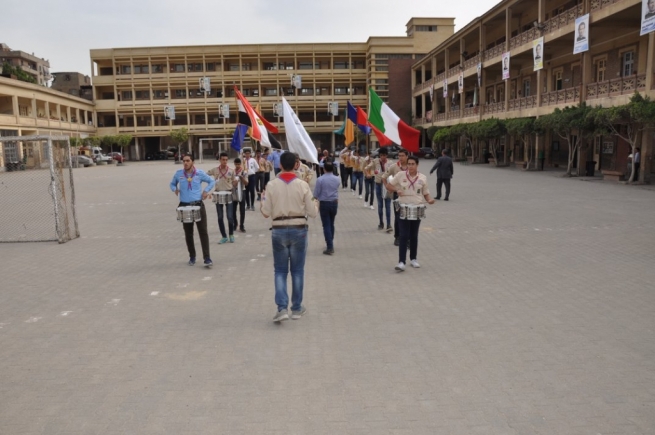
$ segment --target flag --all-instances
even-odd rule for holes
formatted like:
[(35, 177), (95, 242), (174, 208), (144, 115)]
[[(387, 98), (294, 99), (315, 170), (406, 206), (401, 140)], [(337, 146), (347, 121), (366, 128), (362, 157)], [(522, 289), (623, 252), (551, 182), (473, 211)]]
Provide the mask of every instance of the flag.
[(357, 106), (356, 108), (357, 110), (358, 118), (364, 125), (368, 126), (369, 130), (373, 132), (378, 140), (381, 146), (387, 146), (393, 144), (393, 141), (387, 137), (379, 130), (373, 125), (368, 121), (368, 116), (364, 110)]
[(278, 133), (278, 129), (266, 120), (254, 109), (243, 95), (239, 91), (235, 85), (235, 92), (237, 100), (237, 104), (239, 109), (238, 116), (238, 123), (251, 127), (250, 134), (251, 138), (259, 142), (263, 147), (281, 149), (281, 146), (272, 134), (273, 133)]
[(348, 100), (347, 105), (347, 118), (354, 124), (364, 133), (368, 135), (371, 131), (369, 126), (367, 120), (361, 119), (357, 109)]
[(233, 135), (230, 146), (239, 153), (241, 151), (242, 145), (248, 129), (248, 126), (243, 124), (237, 124), (236, 128)]
[(298, 154), (300, 158), (309, 162), (316, 164), (318, 164), (316, 149), (311, 139), (285, 98), (283, 96), (284, 123), (288, 146), (290, 151)]
[(333, 133), (340, 135), (345, 135), (345, 131), (347, 119), (347, 108), (344, 112), (344, 121), (342, 125), (339, 129), (333, 131)]
[(348, 145), (347, 146), (351, 144), (355, 141), (354, 126), (353, 122), (348, 117), (345, 122), (345, 129), (344, 133), (345, 139), (345, 145)]
[(369, 88), (370, 103), (369, 101), (370, 115), (369, 122), (371, 126), (376, 127), (385, 137), (411, 152), (418, 152), (419, 148), (420, 132), (405, 123), (391, 110), (387, 104), (382, 101), (372, 88)]

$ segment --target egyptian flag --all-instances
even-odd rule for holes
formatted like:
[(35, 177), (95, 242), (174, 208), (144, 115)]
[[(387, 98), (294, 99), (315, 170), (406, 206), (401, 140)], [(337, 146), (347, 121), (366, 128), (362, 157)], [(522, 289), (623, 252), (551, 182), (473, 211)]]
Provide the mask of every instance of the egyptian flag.
[(273, 133), (278, 133), (278, 129), (273, 125), (264, 119), (250, 104), (235, 86), (235, 92), (237, 99), (237, 104), (239, 109), (238, 114), (238, 123), (246, 125), (250, 128), (250, 135), (252, 139), (258, 141), (263, 147), (281, 149), (281, 144), (274, 138)]

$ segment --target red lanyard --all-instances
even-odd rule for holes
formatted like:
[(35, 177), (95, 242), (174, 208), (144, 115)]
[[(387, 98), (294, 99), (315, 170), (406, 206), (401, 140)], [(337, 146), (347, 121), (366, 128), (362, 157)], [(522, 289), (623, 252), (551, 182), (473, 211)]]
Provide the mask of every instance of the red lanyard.
[(189, 176), (188, 177), (186, 171), (184, 171), (184, 174), (187, 179), (188, 185), (188, 190), (192, 190), (192, 181), (196, 174), (196, 169), (194, 166), (194, 169), (191, 175)]
[(418, 181), (419, 177), (419, 174), (417, 174), (415, 179), (412, 181), (409, 175), (409, 173), (408, 171), (404, 171), (406, 172), (406, 177), (410, 184), (409, 187), (410, 189), (414, 189), (414, 184)]

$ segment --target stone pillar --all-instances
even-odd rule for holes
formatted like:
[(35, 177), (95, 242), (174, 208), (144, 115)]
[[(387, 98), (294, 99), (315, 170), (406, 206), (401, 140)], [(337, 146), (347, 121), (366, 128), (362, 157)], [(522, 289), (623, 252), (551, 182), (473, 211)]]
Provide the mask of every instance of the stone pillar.
[[(508, 7), (506, 10), (506, 34), (505, 51), (510, 51), (511, 26), (512, 18), (512, 9)], [(509, 108), (510, 86), (511, 79), (512, 61), (510, 56), (510, 79), (505, 80), (505, 96), (504, 106), (506, 112)]]
[[(18, 99), (17, 95), (13, 95), (12, 98), (12, 109), (13, 113), (15, 116), (16, 125), (20, 125), (20, 113), (19, 108)], [(47, 104), (46, 106), (46, 114), (47, 112)]]
[[(444, 52), (444, 63), (445, 61), (444, 69), (444, 73), (449, 85), (450, 85), (450, 81), (448, 77), (449, 63), (449, 50), (447, 47)], [(450, 97), (449, 93), (446, 98), (445, 101), (445, 110), (446, 120), (451, 110)]]
[[(648, 34), (647, 52), (646, 71), (646, 89), (648, 90), (653, 88), (653, 78), (655, 71), (655, 31)], [(643, 164), (643, 158), (642, 160), (642, 166)]]

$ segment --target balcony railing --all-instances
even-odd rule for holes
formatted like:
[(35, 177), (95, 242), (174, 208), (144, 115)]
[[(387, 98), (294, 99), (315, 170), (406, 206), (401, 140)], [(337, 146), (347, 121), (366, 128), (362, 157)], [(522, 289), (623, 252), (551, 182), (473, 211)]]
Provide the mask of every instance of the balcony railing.
[(620, 95), (631, 94), (637, 91), (642, 91), (646, 90), (646, 74), (638, 75), (614, 79), (606, 81), (588, 84), (586, 88), (587, 92), (587, 99), (591, 99), (608, 97)]
[(462, 70), (461, 69), (461, 64), (459, 64), (454, 67), (449, 69), (448, 72), (448, 76), (458, 75)]
[(434, 79), (436, 84), (437, 83), (443, 83), (444, 80), (446, 76), (444, 71), (444, 73), (443, 73), (438, 74)]
[(538, 29), (534, 27), (510, 39), (510, 50), (520, 46), (528, 43), (532, 43), (532, 41), (540, 37), (540, 33)]
[(446, 119), (446, 114), (444, 113), (437, 113), (435, 119), (435, 121), (445, 121)]
[(492, 103), (482, 106), (483, 112), (483, 114), (491, 114), (496, 113), (505, 112), (505, 105), (504, 101), (502, 102)]
[(465, 60), (463, 66), (464, 66), (464, 70), (466, 70), (477, 65), (480, 61), (480, 55), (476, 55), (467, 60)]
[(461, 111), (459, 108), (459, 106), (454, 106), (456, 107), (452, 109), (445, 115), (447, 115), (446, 118), (449, 119), (456, 119), (461, 117), (462, 115)]
[(479, 107), (477, 106), (473, 106), (475, 107), (466, 107), (463, 109), (463, 113), (462, 116), (465, 117), (477, 116), (479, 112)]
[(603, 8), (612, 4), (619, 2), (623, 0), (591, 0), (591, 11), (594, 11), (599, 10)]
[(520, 110), (533, 108), (537, 107), (537, 96), (530, 96), (521, 98), (509, 100), (509, 111), (516, 110)]
[(552, 18), (544, 23), (544, 32), (549, 33), (554, 31), (571, 23), (574, 23), (576, 18), (583, 15), (584, 7), (583, 3), (571, 8)]
[(540, 106), (546, 106), (562, 104), (576, 104), (580, 102), (580, 87), (574, 87), (551, 92), (542, 95)]
[(505, 42), (500, 44), (485, 51), (483, 57), (485, 61), (489, 60), (501, 55), (505, 50)]

